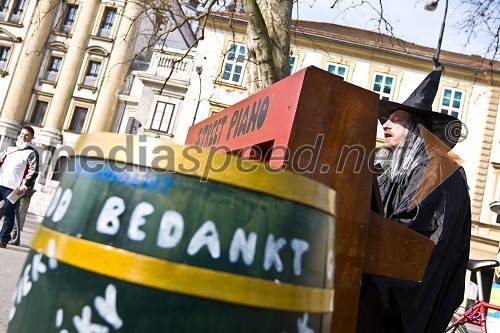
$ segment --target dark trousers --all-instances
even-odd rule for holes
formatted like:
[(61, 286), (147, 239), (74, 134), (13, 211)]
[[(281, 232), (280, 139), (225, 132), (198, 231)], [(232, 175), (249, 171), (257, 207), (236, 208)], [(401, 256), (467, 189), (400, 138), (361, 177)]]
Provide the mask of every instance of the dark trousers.
[(403, 333), (404, 330), (398, 304), (395, 297), (392, 292), (388, 282), (388, 278), (370, 275), (363, 275), (358, 312), (357, 329), (356, 333), (370, 333), (374, 332), (393, 333)]
[(2, 227), (0, 233), (0, 240), (4, 242), (9, 242), (11, 239), (11, 233), (13, 229), (15, 220), (15, 214), (17, 207), (19, 203), (19, 200), (13, 204), (7, 199), (7, 196), (12, 193), (13, 189), (8, 188), (0, 185), (0, 199), (4, 201), (4, 205), (3, 209), (4, 215), (4, 219)]

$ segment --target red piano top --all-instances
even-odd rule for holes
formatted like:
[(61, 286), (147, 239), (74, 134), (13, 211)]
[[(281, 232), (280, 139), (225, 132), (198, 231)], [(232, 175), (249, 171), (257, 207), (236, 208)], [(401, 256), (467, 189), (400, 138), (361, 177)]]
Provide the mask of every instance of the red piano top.
[[(281, 167), (284, 157), (284, 149), (276, 149), (276, 147), (286, 148), (289, 140), (306, 70), (306, 68), (298, 72), (218, 113), (190, 127), (185, 144), (194, 144), (203, 147), (208, 147), (234, 153), (239, 153), (245, 157), (259, 159), (268, 163), (274, 167)], [(251, 147), (258, 146), (264, 155), (273, 146), (274, 150), (265, 156), (254, 156)]]

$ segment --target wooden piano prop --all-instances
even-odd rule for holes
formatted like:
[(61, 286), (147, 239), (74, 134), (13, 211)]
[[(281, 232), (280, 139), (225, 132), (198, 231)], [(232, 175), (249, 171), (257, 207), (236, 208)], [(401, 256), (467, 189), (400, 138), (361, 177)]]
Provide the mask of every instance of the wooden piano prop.
[(191, 127), (188, 133), (186, 143), (219, 149), (248, 158), (258, 159), (276, 168), (283, 168), (305, 175), (329, 186), (337, 191), (337, 220), (335, 242), (334, 308), (331, 332), (355, 332), (358, 304), (362, 274), (372, 274), (418, 281), (422, 279), (433, 245), (430, 240), (388, 219), (376, 212), (381, 200), (374, 200), (378, 205), (373, 209), (372, 197), (377, 199), (378, 187), (370, 167), (370, 157), (375, 148), (379, 95), (345, 82), (341, 78), (314, 67), (308, 67)]

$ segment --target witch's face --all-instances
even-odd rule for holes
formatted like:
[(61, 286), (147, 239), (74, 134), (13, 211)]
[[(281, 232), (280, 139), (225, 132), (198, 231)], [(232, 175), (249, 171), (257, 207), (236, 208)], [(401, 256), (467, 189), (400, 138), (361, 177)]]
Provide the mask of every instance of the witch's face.
[(393, 149), (395, 149), (400, 143), (404, 135), (409, 119), (409, 113), (405, 111), (399, 110), (395, 110), (390, 116), (387, 121), (383, 124), (384, 136), (384, 143)]

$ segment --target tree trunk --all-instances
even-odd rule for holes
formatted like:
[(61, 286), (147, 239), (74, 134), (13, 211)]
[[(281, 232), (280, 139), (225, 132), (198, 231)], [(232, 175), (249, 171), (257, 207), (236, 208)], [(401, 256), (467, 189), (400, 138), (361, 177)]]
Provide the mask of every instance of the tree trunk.
[(248, 69), (248, 84), (250, 95), (282, 79), (290, 74), (289, 67), (290, 39), (292, 4), (291, 0), (282, 1), (278, 0), (243, 0), (244, 6), (248, 21), (247, 31)]

